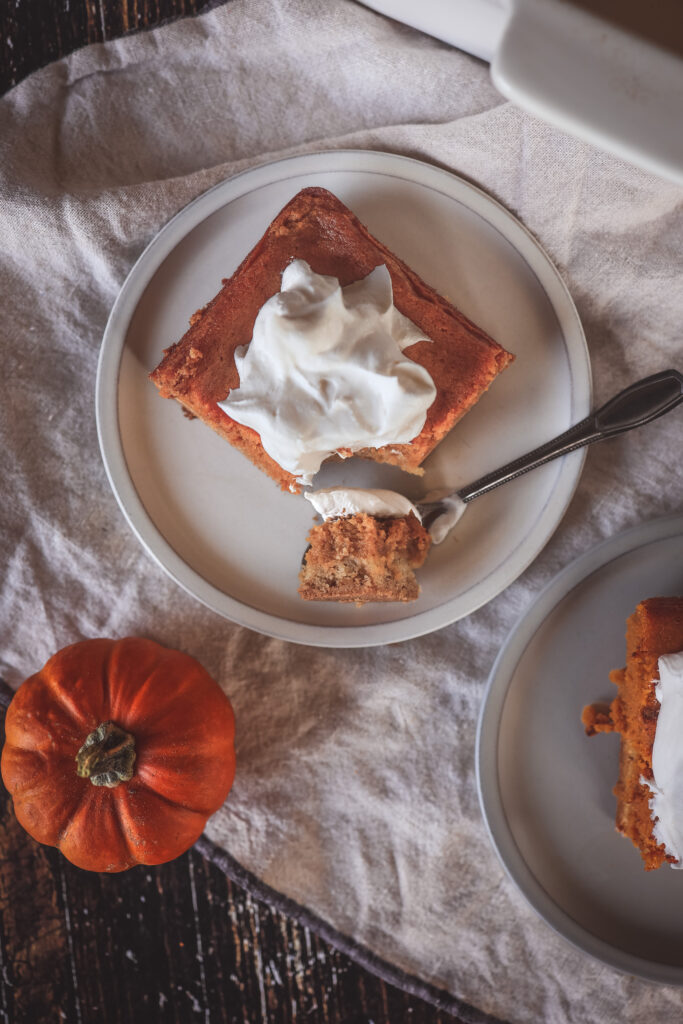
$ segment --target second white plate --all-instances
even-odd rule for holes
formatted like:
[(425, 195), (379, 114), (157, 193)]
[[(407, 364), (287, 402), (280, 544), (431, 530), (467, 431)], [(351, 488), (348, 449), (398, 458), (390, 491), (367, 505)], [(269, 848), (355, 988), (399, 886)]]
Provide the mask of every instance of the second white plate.
[(338, 151), (296, 157), (258, 167), (218, 185), (188, 206), (161, 231), (133, 268), (112, 311), (102, 345), (97, 384), (97, 416), (101, 451), (112, 487), (130, 525), (148, 551), (179, 584), (215, 611), (245, 626), (292, 641), (327, 646), (363, 646), (397, 641), (435, 630), (475, 610), (510, 584), (542, 549), (564, 514), (584, 462), (579, 451), (478, 500), (444, 544), (433, 549), (420, 575), (422, 594), (415, 604), (342, 605), (301, 601), (297, 594), (298, 570), (313, 517), (308, 502), (284, 493), (246, 459), (200, 422), (189, 422), (175, 403), (161, 399), (147, 376), (161, 358), (162, 350), (181, 337), (193, 312), (211, 299), (287, 201), (306, 185), (321, 185), (336, 193), (382, 241), (517, 357), (515, 362), (430, 457), (422, 480), (357, 459), (324, 466), (315, 485), (387, 486), (415, 498), (436, 487), (462, 485), (557, 434), (589, 413), (591, 393), (590, 367), (581, 324), (565, 286), (543, 250), (516, 219), (476, 187), (439, 168), (399, 156), (363, 151)]
[(683, 516), (648, 523), (606, 541), (574, 562), (546, 587), (510, 635), (492, 671), (480, 719), (477, 746), (477, 774), (481, 804), (493, 843), (508, 873), (538, 913), (563, 936), (584, 951), (625, 972), (665, 983), (683, 985), (683, 923), (680, 916), (683, 872), (665, 867), (651, 873), (644, 870), (639, 852), (615, 828), (616, 801), (612, 791), (619, 773), (619, 737), (615, 735), (586, 737), (580, 720), (583, 706), (598, 700), (611, 700), (617, 692), (608, 680), (609, 671), (625, 664), (625, 620), (644, 598), (683, 594)]

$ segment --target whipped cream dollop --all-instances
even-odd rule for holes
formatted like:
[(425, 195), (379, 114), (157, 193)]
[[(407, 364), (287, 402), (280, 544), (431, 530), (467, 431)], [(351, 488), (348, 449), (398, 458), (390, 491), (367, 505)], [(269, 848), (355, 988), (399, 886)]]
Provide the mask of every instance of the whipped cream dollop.
[(268, 299), (257, 315), (251, 342), (237, 350), (235, 357), (240, 383), (219, 406), (236, 421), (257, 431), (264, 449), (284, 469), (293, 474), (301, 484), (309, 484), (323, 461), (339, 449), (350, 451), (411, 442), (421, 431), (437, 390), (428, 371), (402, 354), (403, 349), (425, 338), (424, 332), (394, 307), (391, 278), (385, 265), (378, 266), (366, 278), (342, 288), (336, 278), (315, 274), (304, 260), (295, 260), (284, 270), (280, 292)]
[(344, 488), (338, 487), (303, 493), (305, 497), (325, 520), (354, 515), (363, 513), (380, 518), (406, 516), (412, 512), (420, 522), (421, 518), (414, 504), (404, 496), (390, 490), (378, 489)]
[[(408, 499), (399, 493), (384, 489), (375, 489), (332, 487), (315, 491), (305, 492), (304, 496), (325, 520), (363, 513), (378, 517), (407, 516), (411, 511), (421, 523), (422, 517), (416, 506)], [(456, 496), (442, 496), (442, 492), (432, 492), (425, 500), (442, 500), (446, 509), (431, 525), (428, 530), (434, 544), (440, 544), (467, 508), (466, 504)]]
[(430, 492), (422, 499), (424, 502), (439, 501), (445, 508), (431, 524), (428, 530), (433, 543), (437, 545), (441, 543), (460, 519), (468, 507), (455, 493), (440, 490)]
[(641, 779), (651, 790), (650, 809), (654, 823), (653, 834), (658, 843), (663, 844), (667, 853), (675, 857), (679, 863), (670, 866), (683, 869), (683, 744), (681, 740), (683, 736), (683, 652), (659, 657), (658, 664), (660, 678), (654, 691), (660, 704), (652, 755), (653, 780)]

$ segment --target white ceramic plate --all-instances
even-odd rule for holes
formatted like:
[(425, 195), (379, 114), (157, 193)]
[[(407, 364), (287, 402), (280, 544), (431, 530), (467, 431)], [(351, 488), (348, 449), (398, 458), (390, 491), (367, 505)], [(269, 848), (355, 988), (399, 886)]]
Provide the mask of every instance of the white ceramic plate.
[(510, 635), (493, 668), (480, 719), (477, 744), (477, 773), (481, 805), (493, 843), (508, 873), (537, 912), (564, 937), (589, 954), (623, 971), (668, 984), (683, 985), (683, 923), (681, 912), (683, 872), (666, 868), (646, 873), (637, 850), (615, 830), (616, 803), (612, 791), (618, 776), (619, 738), (616, 734), (586, 737), (579, 717), (585, 704), (616, 695), (607, 673), (625, 663), (625, 621), (642, 599), (683, 594), (683, 515), (649, 523), (610, 539), (577, 560), (548, 585)]
[(649, 171), (683, 184), (683, 133), (680, 129), (683, 100), (683, 38), (680, 0), (656, 0), (650, 3), (630, 3), (617, 0), (459, 0), (362, 0), (365, 5), (490, 62), (493, 83), (505, 97), (534, 115)]
[(679, 0), (657, 0), (651, 3), (631, 3), (620, 0), (515, 0), (510, 6), (510, 15), (491, 66), (492, 81), (503, 95), (533, 114), (650, 172), (683, 184), (683, 133), (681, 129), (681, 110), (683, 106), (683, 14)]
[(400, 156), (362, 151), (338, 151), (301, 156), (265, 165), (223, 182), (190, 204), (161, 231), (134, 266), (113, 308), (102, 345), (97, 382), (97, 418), (101, 450), (111, 484), (128, 522), (146, 549), (179, 584), (215, 611), (245, 626), (292, 641), (338, 647), (383, 644), (431, 632), (475, 610), (511, 583), (541, 550), (565, 513), (584, 462), (579, 451), (476, 501), (448, 540), (434, 549), (420, 575), (422, 594), (414, 604), (342, 605), (301, 601), (297, 593), (298, 573), (313, 510), (302, 498), (280, 492), (270, 479), (199, 421), (188, 422), (177, 403), (161, 399), (146, 375), (161, 359), (162, 350), (184, 334), (190, 315), (214, 296), (286, 202), (304, 186), (322, 185), (338, 195), (382, 241), (414, 267), (419, 274), (516, 355), (516, 361), (431, 456), (422, 479), (357, 459), (325, 466), (315, 479), (316, 487), (334, 483), (389, 487), (415, 497), (434, 487), (462, 485), (557, 434), (589, 413), (591, 390), (590, 367), (581, 325), (567, 290), (546, 255), (519, 222), (483, 192), (443, 170)]

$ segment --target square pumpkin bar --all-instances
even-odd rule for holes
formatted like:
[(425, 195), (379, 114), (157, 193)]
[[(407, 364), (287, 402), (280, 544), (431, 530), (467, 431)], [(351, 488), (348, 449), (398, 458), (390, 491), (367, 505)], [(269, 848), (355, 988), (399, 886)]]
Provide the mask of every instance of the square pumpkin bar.
[[(403, 354), (427, 371), (437, 391), (420, 432), (409, 441), (353, 450), (355, 454), (420, 474), (423, 461), (514, 357), (423, 281), (402, 260), (376, 239), (341, 201), (324, 188), (312, 187), (301, 190), (270, 224), (266, 232), (214, 299), (192, 316), (188, 332), (165, 352), (163, 359), (150, 376), (163, 397), (172, 398), (230, 442), (284, 489), (299, 494), (302, 480), (277, 463), (265, 450), (257, 431), (232, 419), (218, 404), (241, 385), (234, 353), (251, 341), (257, 315), (268, 299), (280, 292), (283, 271), (295, 260), (304, 260), (315, 274), (335, 278), (343, 288), (366, 277), (381, 264), (389, 270), (395, 308), (415, 325), (424, 338), (406, 347)], [(343, 446), (335, 450), (344, 457), (351, 453)]]

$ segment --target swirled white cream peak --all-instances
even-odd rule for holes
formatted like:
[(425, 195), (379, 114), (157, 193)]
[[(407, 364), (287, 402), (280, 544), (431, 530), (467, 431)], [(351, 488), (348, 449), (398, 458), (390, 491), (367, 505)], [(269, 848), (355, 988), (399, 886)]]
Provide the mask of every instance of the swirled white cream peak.
[(420, 522), (421, 518), (416, 507), (410, 500), (396, 492), (383, 489), (370, 489), (337, 487), (305, 492), (304, 496), (325, 520), (356, 515), (362, 513), (380, 518), (407, 516), (412, 512)]
[(653, 822), (653, 835), (657, 842), (663, 844), (667, 853), (675, 857), (678, 862), (672, 867), (683, 868), (683, 744), (680, 739), (683, 735), (683, 652), (660, 657), (658, 661), (659, 679), (655, 688), (655, 694), (660, 703), (652, 754), (653, 780), (640, 779), (650, 788), (650, 809)]
[(342, 288), (336, 278), (315, 274), (304, 260), (290, 262), (282, 276), (281, 291), (267, 300), (257, 315), (251, 342), (234, 354), (240, 382), (218, 406), (236, 421), (257, 431), (265, 451), (300, 483), (308, 485), (324, 460), (340, 449), (380, 448), (384, 445), (410, 443), (421, 431), (437, 391), (427, 370), (401, 353), (405, 348), (421, 340), (429, 340), (417, 326), (394, 307), (391, 278), (385, 265), (377, 266), (367, 277)]

